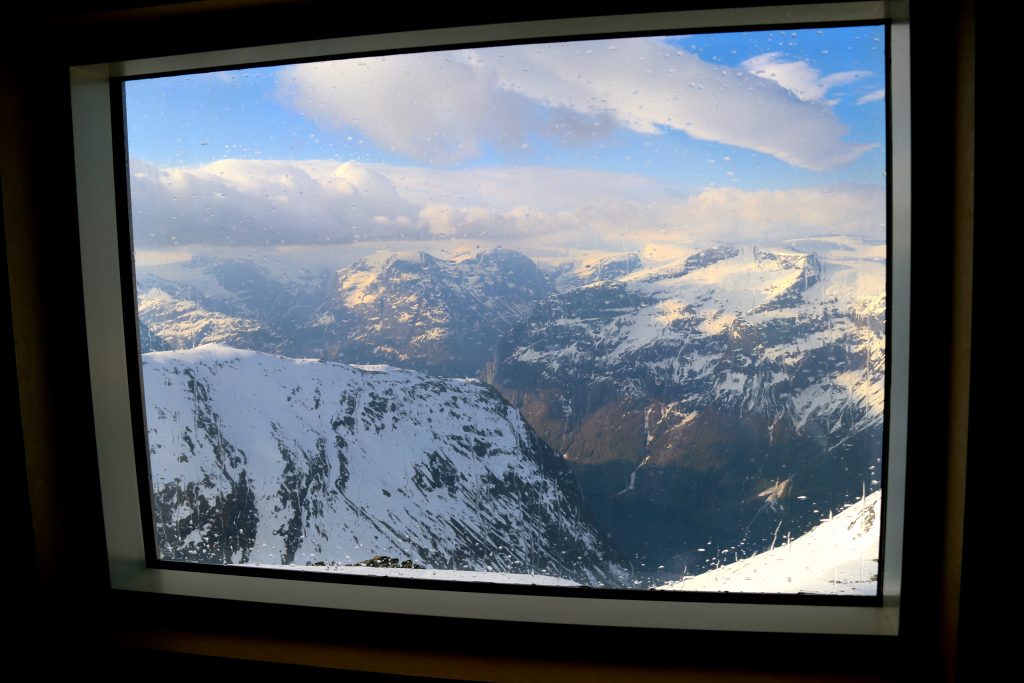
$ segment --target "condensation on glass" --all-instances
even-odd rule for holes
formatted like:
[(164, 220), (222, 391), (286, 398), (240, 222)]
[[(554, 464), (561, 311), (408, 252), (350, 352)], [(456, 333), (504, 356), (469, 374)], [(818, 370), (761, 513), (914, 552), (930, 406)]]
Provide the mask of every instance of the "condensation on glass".
[(160, 560), (268, 567), (346, 574), (542, 585), (699, 591), (877, 595), (886, 363), (886, 28), (873, 26), (590, 40), (391, 55), (134, 80), (124, 83), (139, 329), (155, 542)]

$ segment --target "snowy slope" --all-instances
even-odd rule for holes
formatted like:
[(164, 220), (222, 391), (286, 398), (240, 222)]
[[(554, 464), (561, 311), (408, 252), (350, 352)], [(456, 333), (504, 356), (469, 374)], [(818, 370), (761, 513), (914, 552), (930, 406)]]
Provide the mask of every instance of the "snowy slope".
[(622, 578), (612, 552), (591, 523), (569, 469), (494, 390), (478, 381), (441, 379), (386, 366), (354, 366), (286, 358), (212, 345), (190, 350), (145, 354), (143, 365), (158, 540), (163, 558), (222, 563), (305, 564), (316, 562), (355, 563), (379, 555), (399, 556), (433, 569), (547, 574), (591, 585), (617, 584)]
[[(876, 491), (816, 527), (806, 534), (771, 550), (698, 575), (660, 586), (659, 590), (722, 592), (795, 593), (842, 595), (876, 595), (881, 518), (881, 491)], [(722, 557), (728, 561), (728, 550)]]

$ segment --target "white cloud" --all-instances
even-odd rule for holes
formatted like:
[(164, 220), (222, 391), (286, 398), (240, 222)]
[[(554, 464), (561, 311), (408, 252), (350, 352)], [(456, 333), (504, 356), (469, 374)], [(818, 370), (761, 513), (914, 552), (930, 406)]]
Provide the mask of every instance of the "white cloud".
[[(859, 157), (871, 145), (854, 145), (842, 140), (848, 131), (832, 110), (810, 98), (801, 98), (773, 80), (752, 75), (745, 70), (714, 65), (654, 38), (501, 47), (441, 53), (363, 58), (288, 67), (279, 76), (278, 96), (302, 113), (328, 126), (355, 126), (378, 145), (419, 160), (449, 164), (476, 158), (490, 144), (511, 150), (521, 147), (532, 134), (563, 144), (577, 144), (618, 125), (646, 135), (669, 129), (683, 131), (694, 138), (724, 143), (769, 154), (796, 166), (814, 170), (837, 168)], [(822, 91), (862, 72), (845, 72), (814, 81)]]
[(835, 100), (825, 100), (830, 89), (851, 83), (871, 75), (871, 71), (859, 70), (839, 72), (822, 77), (820, 71), (803, 60), (787, 62), (781, 61), (781, 53), (772, 52), (756, 56), (744, 61), (741, 65), (746, 71), (760, 77), (777, 83), (805, 101), (817, 101), (832, 105)]
[(439, 171), (413, 167), (320, 161), (225, 160), (197, 167), (160, 169), (142, 162), (132, 161), (132, 205), (136, 247), (140, 249), (217, 245), (239, 247), (385, 243), (395, 244), (467, 241), (504, 245), (532, 253), (545, 249), (617, 248), (625, 241), (672, 240), (702, 242), (713, 239), (764, 244), (781, 239), (838, 232), (884, 237), (885, 197), (884, 187), (854, 186), (764, 191), (712, 187), (687, 197), (651, 178), (635, 175), (538, 167), (512, 167)]
[(458, 206), (484, 206), (496, 212), (509, 212), (527, 204), (536, 211), (555, 212), (571, 207), (598, 202), (604, 197), (628, 197), (637, 202), (655, 202), (675, 196), (673, 191), (649, 177), (633, 174), (533, 166), (479, 168), (456, 170), (442, 170), (381, 164), (367, 166), (390, 179), (405, 201), (421, 206), (436, 203)]
[(879, 238), (885, 235), (886, 198), (884, 187), (850, 185), (832, 188), (801, 188), (786, 190), (745, 191), (733, 188), (713, 188), (704, 190), (679, 207), (678, 219), (696, 234), (732, 241), (766, 241), (833, 233), (854, 234)]
[(518, 231), (508, 217), (489, 208), (478, 206), (468, 206), (460, 207), (443, 204), (429, 204), (420, 209), (419, 218), (429, 229), (431, 235), (437, 238), (490, 237), (495, 239), (519, 237)]
[(856, 102), (859, 106), (868, 103), (883, 100), (885, 99), (885, 89), (878, 89), (867, 94), (859, 98)]
[(476, 65), (467, 52), (372, 57), (298, 65), (284, 69), (278, 79), (278, 96), (306, 115), (330, 126), (352, 126), (361, 130), (378, 146), (417, 159), (446, 165), (478, 157), (485, 142), (510, 147), (520, 143), (523, 136), (520, 121), (524, 118), (526, 105), (522, 98), (496, 87), (493, 72)]
[(188, 244), (259, 245), (346, 242), (356, 241), (371, 228), (376, 235), (398, 239), (412, 238), (419, 229), (415, 209), (404, 202), (388, 179), (365, 166), (332, 162), (239, 160), (227, 159), (196, 167), (160, 168), (139, 160), (131, 160), (131, 186), (133, 225), (136, 242), (141, 245), (183, 245)]

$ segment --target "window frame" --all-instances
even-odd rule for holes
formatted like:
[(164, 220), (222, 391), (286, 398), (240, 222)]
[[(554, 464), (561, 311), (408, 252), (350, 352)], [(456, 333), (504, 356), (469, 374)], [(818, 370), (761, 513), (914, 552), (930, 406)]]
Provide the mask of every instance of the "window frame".
[[(902, 562), (909, 351), (910, 252), (909, 26), (905, 2), (853, 2), (827, 5), (802, 5), (576, 18), (422, 30), (246, 48), (74, 67), (70, 70), (76, 177), (89, 361), (111, 586), (116, 589), (305, 606), (450, 617), (649, 628), (877, 635), (896, 635), (899, 630), (900, 581)], [(117, 169), (123, 125), (114, 115), (121, 110), (114, 101), (121, 78), (373, 52), (402, 51), (486, 43), (683, 30), (713, 30), (859, 22), (888, 21), (890, 34), (889, 119), (890, 198), (888, 422), (881, 604), (877, 606), (761, 603), (740, 599), (689, 599), (685, 601), (574, 597), (341, 583), (211, 571), (161, 568), (149, 563), (140, 496), (148, 487), (147, 475), (136, 468), (136, 452), (144, 446), (141, 395), (126, 348), (135, 318), (133, 282), (123, 283), (120, 249), (131, 241), (122, 211), (128, 204), (124, 169)]]

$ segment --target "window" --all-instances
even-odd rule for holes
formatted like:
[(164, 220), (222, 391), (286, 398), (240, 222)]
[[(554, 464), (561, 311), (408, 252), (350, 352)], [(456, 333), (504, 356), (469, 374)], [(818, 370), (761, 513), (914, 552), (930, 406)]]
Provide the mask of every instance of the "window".
[[(769, 310), (792, 287), (795, 293), (814, 285), (809, 279), (828, 277), (820, 271), (836, 262), (819, 255), (828, 250), (852, 251), (862, 259), (863, 242), (810, 240), (812, 233), (765, 234), (767, 244), (746, 236), (745, 240), (722, 240), (723, 244), (693, 246), (671, 234), (666, 240), (639, 230), (607, 228), (579, 243), (560, 236), (579, 238), (583, 201), (568, 208), (530, 196), (526, 205), (502, 205), (521, 194), (511, 177), (492, 161), (486, 179), (466, 158), (554, 159), (549, 168), (535, 170), (544, 182), (531, 183), (526, 193), (555, 187), (600, 194), (603, 205), (598, 216), (621, 217), (624, 226), (632, 219), (620, 206), (647, 198), (647, 205), (674, 208), (663, 188), (629, 187), (620, 159), (603, 159), (600, 172), (572, 170), (573, 155), (620, 154), (625, 149), (642, 156), (643, 163), (661, 165), (660, 147), (651, 152), (644, 137), (661, 130), (662, 134), (701, 142), (699, 162), (719, 186), (698, 198), (703, 203), (683, 218), (695, 223), (701, 215), (720, 227), (727, 219), (713, 216), (727, 203), (726, 214), (746, 202), (770, 203), (773, 197), (755, 193), (739, 176), (774, 173), (787, 166), (790, 173), (810, 172), (841, 166), (842, 161), (863, 157), (872, 142), (843, 140), (833, 132), (820, 140), (810, 138), (827, 123), (813, 117), (831, 109), (824, 102), (831, 88), (868, 78), (869, 69), (837, 69), (834, 73), (815, 74), (809, 63), (757, 46), (740, 61), (717, 67), (714, 61), (693, 54), (701, 49), (732, 50), (724, 34), (699, 35), (694, 38), (617, 38), (612, 41), (478, 47), (473, 52), (425, 53), (414, 58), (456, 60), (463, 71), (481, 67), (503, 98), (496, 107), (493, 100), (456, 100), (459, 113), (475, 103), (487, 116), (484, 123), (462, 120), (447, 130), (451, 111), (441, 112), (421, 131), (419, 116), (397, 123), (363, 108), (373, 123), (353, 123), (356, 112), (349, 112), (346, 131), (305, 129), (283, 143), (293, 149), (317, 143), (317, 135), (335, 139), (351, 157), (359, 144), (378, 148), (364, 163), (340, 163), (329, 170), (293, 160), (218, 162), (202, 156), (211, 144), (225, 144), (206, 136), (191, 141), (195, 156), (170, 164), (167, 156), (147, 166), (134, 150), (147, 144), (144, 118), (168, 80), (126, 81), (128, 152), (133, 160), (128, 187), (119, 187), (125, 198), (130, 194), (134, 221), (135, 273), (141, 295), (139, 343), (147, 350), (189, 346), (216, 326), (220, 339), (249, 347), (245, 352), (209, 348), (170, 351), (150, 357), (150, 375), (142, 374), (151, 447), (154, 455), (165, 449), (170, 456), (153, 455), (152, 478), (136, 472), (134, 454), (146, 442), (137, 426), (141, 424), (143, 400), (132, 380), (133, 360), (123, 358), (125, 321), (134, 326), (136, 293), (128, 278), (118, 278), (110, 246), (116, 243), (115, 179), (88, 172), (97, 156), (111, 160), (115, 148), (109, 137), (109, 66), (77, 70), (74, 102), (80, 197), (101, 197), (81, 207), (87, 293), (89, 297), (90, 353), (95, 377), (122, 377), (117, 386), (98, 386), (98, 390), (112, 392), (96, 402), (113, 412), (97, 417), (114, 585), (149, 590), (158, 584), (170, 592), (241, 597), (260, 589), (269, 600), (373, 609), (382, 596), (398, 591), (408, 612), (459, 616), (522, 614), (523, 608), (532, 610), (530, 619), (620, 625), (656, 624), (668, 627), (749, 628), (749, 621), (774, 610), (785, 612), (785, 621), (773, 622), (779, 630), (885, 632), (880, 608), (857, 611), (838, 605), (811, 604), (807, 599), (729, 603), (729, 606), (705, 595), (684, 601), (628, 599), (618, 594), (610, 598), (570, 597), (564, 590), (487, 591), (479, 584), (455, 593), (431, 584), (428, 587), (386, 581), (323, 582), (282, 579), (279, 572), (222, 566), (252, 563), (254, 551), (308, 568), (322, 561), (327, 575), (352, 572), (343, 566), (371, 558), (354, 554), (373, 530), (387, 536), (381, 526), (389, 510), (369, 521), (369, 527), (352, 532), (353, 541), (332, 556), (324, 543), (304, 543), (312, 533), (292, 521), (311, 518), (299, 513), (323, 502), (303, 498), (313, 472), (308, 466), (310, 454), (323, 460), (338, 456), (332, 465), (323, 468), (318, 484), (342, 494), (363, 470), (340, 465), (358, 461), (352, 452), (354, 428), (364, 426), (364, 432), (406, 434), (432, 420), (431, 406), (436, 404), (438, 421), (443, 417), (457, 430), (426, 429), (440, 440), (472, 451), (481, 443), (479, 457), (494, 455), (505, 432), (517, 430), (517, 442), (556, 443), (569, 464), (557, 461), (557, 475), (518, 467), (503, 470), (512, 473), (510, 482), (496, 476), (490, 488), (511, 490), (518, 505), (547, 497), (556, 503), (546, 508), (547, 523), (524, 533), (525, 552), (549, 555), (576, 554), (577, 561), (531, 564), (532, 558), (517, 552), (497, 552), (493, 543), (481, 555), (459, 558), (468, 570), (488, 569), (479, 562), (491, 560), (504, 574), (518, 575), (517, 567), (528, 565), (524, 573), (593, 584), (635, 581), (644, 588), (665, 584), (656, 572), (679, 567), (665, 566), (654, 551), (636, 552), (634, 560), (652, 567), (614, 576), (614, 571), (602, 575), (594, 568), (609, 566), (594, 530), (607, 531), (609, 515), (596, 522), (584, 518), (583, 505), (574, 501), (571, 487), (557, 488), (572, 466), (584, 481), (590, 465), (608, 458), (599, 448), (578, 444), (588, 439), (614, 444), (614, 436), (601, 426), (635, 421), (640, 443), (663, 445), (662, 454), (675, 444), (651, 424), (659, 409), (662, 418), (674, 411), (685, 414), (687, 405), (681, 401), (652, 401), (632, 410), (617, 405), (610, 419), (594, 411), (589, 434), (582, 427), (562, 439), (546, 417), (559, 410), (563, 418), (582, 409), (569, 393), (553, 397), (544, 382), (524, 386), (522, 366), (517, 374), (508, 371), (508, 363), (529, 364), (548, 354), (537, 373), (551, 375), (553, 349), (564, 349), (581, 341), (577, 336), (554, 344), (564, 319), (586, 319), (587, 306), (616, 312), (644, 310), (648, 320), (654, 311), (673, 319), (666, 326), (685, 327), (682, 314), (699, 315), (692, 305), (673, 311), (671, 296), (633, 301), (643, 285), (685, 276), (669, 271), (681, 266), (705, 277), (705, 291), (736, 275), (737, 264), (770, 264), (777, 280), (735, 287), (753, 300), (743, 310)], [(607, 62), (639, 69), (644, 59), (682, 60), (683, 65), (698, 70), (685, 87), (700, 89), (703, 77), (744, 83), (743, 92), (787, 93), (777, 106), (792, 106), (794, 113), (811, 112), (793, 142), (743, 139), (744, 133), (714, 127), (721, 122), (712, 110), (693, 121), (672, 120), (675, 112), (641, 112), (626, 92), (625, 99), (614, 101), (622, 86), (614, 82), (599, 93), (612, 93), (596, 106), (593, 93), (577, 93), (577, 100), (557, 102), (572, 75), (551, 86), (556, 70), (550, 64), (565, 68), (575, 60), (581, 67), (593, 59), (593, 49), (612, 51), (658, 47), (648, 55)], [(267, 537), (259, 536), (260, 523), (251, 523), (252, 507), (238, 504), (236, 492), (226, 491), (218, 499), (220, 506), (238, 506), (238, 525), (222, 525), (226, 517), (222, 510), (204, 517), (203, 505), (185, 501), (195, 495), (199, 481), (188, 482), (182, 473), (208, 454), (223, 460), (222, 471), (246, 461), (253, 449), (228, 436), (226, 404), (214, 404), (208, 395), (212, 386), (243, 387), (244, 373), (222, 384), (210, 383), (212, 374), (250, 363), (262, 364), (256, 375), (280, 379), (270, 391), (265, 386), (248, 386), (249, 396), (279, 392), (279, 402), (302, 405), (301, 414), (316, 414), (318, 402), (330, 400), (341, 407), (325, 413), (328, 424), (310, 432), (310, 444), (298, 448), (286, 425), (276, 424), (260, 441), (275, 440), (282, 470), (276, 482), (291, 481), (263, 495), (280, 518)], [(901, 310), (905, 310), (906, 274), (893, 264), (904, 263), (908, 226), (905, 220), (906, 159), (895, 144), (887, 170), (884, 154), (876, 154), (874, 171), (889, 171), (893, 199), (889, 264), (889, 466), (884, 591), (898, 593), (898, 519), (901, 452)], [(424, 284), (423, 272), (431, 268), (465, 284), (450, 313), (469, 320), (457, 335), (463, 343), (468, 331), (480, 331), (487, 322), (492, 337), (453, 351), (432, 342), (446, 333), (427, 326), (416, 344), (400, 347), (396, 341), (409, 339), (402, 320), (405, 314), (399, 307), (395, 321), (364, 317), (347, 327), (342, 317), (361, 315), (361, 305), (381, 296), (391, 302), (404, 297), (374, 286), (388, 267), (395, 283), (414, 281), (417, 287), (437, 287), (436, 281)], [(119, 66), (128, 77), (183, 70), (209, 69), (220, 65), (287, 59), (309, 59), (323, 54), (363, 54), (423, 50), (438, 45), (485, 45), (496, 41), (493, 27), (432, 32), (413, 36), (395, 34), (345, 40), (325, 46), (278, 46), (249, 54), (212, 54)], [(176, 240), (191, 259), (196, 245), (219, 241), (220, 256), (241, 246), (253, 252), (254, 235), (275, 243), (274, 251), (295, 254), (291, 226), (302, 223), (311, 230), (302, 245), (317, 244), (316, 253), (348, 254), (336, 280), (331, 281), (331, 292), (344, 300), (331, 305), (303, 300), (303, 282), (310, 284), (309, 270), (289, 269), (290, 281), (268, 279), (251, 261), (215, 260), (204, 252), (199, 259), (175, 263), (168, 248)], [(325, 101), (334, 113), (339, 107), (356, 106), (350, 99), (329, 99), (332, 82), (316, 72), (337, 67), (312, 63), (243, 72), (212, 72), (171, 82), (182, 89), (172, 96), (177, 103), (187, 102), (187, 89), (195, 84), (215, 84), (217, 88), (252, 88), (243, 81), (273, 78), (276, 96), (311, 120), (323, 115)], [(802, 522), (806, 526), (814, 498), (797, 492), (792, 479), (781, 475), (759, 486), (748, 506), (752, 535), (729, 538), (715, 547), (691, 544), (691, 555), (712, 551), (719, 564), (729, 553), (736, 565), (747, 541), (763, 552), (767, 536), (777, 545), (782, 522), (760, 529), (781, 504), (810, 507)], [(434, 449), (436, 458), (409, 464), (411, 471), (390, 474), (399, 480), (372, 487), (374, 500), (410, 498), (404, 489), (414, 487), (423, 495), (447, 487), (459, 488), (460, 471), (453, 470), (447, 451)], [(306, 338), (280, 334), (281, 327), (226, 310), (196, 279), (176, 278), (168, 274), (183, 263), (200, 279), (222, 276), (242, 284), (227, 296), (249, 295), (253, 303), (280, 308)], [(775, 24), (769, 11), (709, 18), (705, 14), (615, 18), (615, 30), (684, 32), (688, 27), (742, 25), (746, 31), (760, 24)], [(367, 403), (346, 417), (365, 421), (371, 412), (377, 414), (367, 425), (347, 425), (342, 405), (355, 391), (316, 389), (309, 378), (285, 377), (313, 366), (358, 376), (332, 380), (350, 386), (353, 381), (381, 385), (368, 400), (381, 402), (379, 409)], [(530, 41), (546, 36), (566, 38), (608, 33), (608, 25), (597, 19), (502, 27), (501, 40)], [(428, 242), (429, 249), (418, 249), (413, 256), (372, 256), (351, 226), (375, 226), (396, 243)], [(384, 83), (394, 68), (394, 77), (406, 80), (420, 62), (399, 53), (385, 59), (372, 55), (341, 63), (379, 70), (372, 83)], [(886, 222), (886, 203), (877, 196), (855, 196), (850, 176), (834, 176), (831, 196)], [(885, 47), (885, 27), (863, 23), (844, 28), (786, 28), (785, 40), (806, 36), (809, 43), (817, 39), (811, 36), (847, 32)], [(603, 491), (604, 499), (635, 497), (643, 457), (623, 472), (584, 485), (588, 500), (602, 499), (596, 492), (617, 477), (623, 480), (617, 491)], [(291, 351), (290, 356), (311, 356), (357, 363), (354, 369), (350, 365), (315, 365), (283, 361), (282, 367), (269, 367), (279, 361), (260, 354), (266, 350)], [(146, 539), (147, 522), (136, 500), (123, 494), (142, 480), (143, 499), (155, 490), (154, 525), (156, 539)], [(407, 551), (397, 559), (424, 561), (423, 551), (409, 552), (394, 540), (409, 540), (409, 531), (391, 530), (392, 553), (367, 543), (370, 554), (390, 555)], [(595, 537), (584, 549), (544, 539), (545, 526), (555, 526), (555, 535), (578, 524), (571, 535), (578, 540), (585, 531)], [(730, 328), (719, 299), (710, 298), (703, 318), (692, 325)], [(412, 383), (414, 393), (433, 386), (432, 396), (417, 396), (415, 403), (428, 411), (414, 416), (396, 397)], [(714, 392), (728, 395), (730, 381), (742, 385), (748, 379), (742, 372), (713, 371)], [(893, 141), (902, 122), (896, 94), (905, 60), (893, 59)], [(847, 97), (860, 108), (884, 99), (885, 82)], [(514, 314), (537, 307), (537, 301), (546, 296), (549, 326), (544, 320), (516, 320)], [(435, 378), (486, 373), (502, 396), (477, 382), (452, 382)], [(481, 85), (470, 81), (461, 93), (450, 75), (440, 79), (453, 97), (472, 98)], [(408, 162), (408, 157), (436, 159), (455, 170), (427, 172)], [(167, 208), (188, 203), (194, 193), (212, 199), (195, 213)], [(629, 397), (637, 377), (608, 375), (599, 379), (616, 384)], [(905, 25), (892, 24), (892, 53), (905, 49)], [(187, 216), (190, 227), (203, 226), (201, 238), (183, 238), (189, 228), (170, 228), (174, 220)], [(524, 254), (510, 246), (508, 236), (524, 232), (517, 242), (529, 250), (543, 236), (545, 249)], [(220, 571), (195, 571), (196, 565), (167, 564), (195, 559), (221, 563)], [(679, 215), (645, 217), (645, 228), (666, 228)], [(768, 170), (756, 170), (731, 155), (764, 156)], [(396, 81), (426, 90), (436, 72), (414, 74), (412, 81)], [(325, 202), (325, 187), (346, 199), (310, 209), (312, 195)], [(610, 316), (613, 328), (637, 328), (637, 317)], [(864, 22), (886, 18), (858, 13), (864, 7), (854, 6), (852, 15), (837, 18)], [(294, 206), (299, 214), (262, 223), (273, 212)], [(478, 528), (494, 534), (482, 521), (482, 506), (498, 507), (475, 498)], [(708, 286), (708, 269), (721, 262), (732, 273), (721, 273)], [(370, 328), (396, 331), (396, 337), (366, 338)], [(801, 197), (803, 206), (825, 206), (813, 192)], [(412, 359), (404, 373), (379, 367), (382, 362), (400, 366), (402, 360)], [(552, 60), (531, 61), (536, 51), (561, 52)], [(233, 482), (253, 476), (252, 468), (231, 471)], [(255, 193), (246, 194), (242, 185), (264, 175)], [(527, 420), (494, 415), (518, 407)], [(447, 256), (439, 250), (470, 246), (469, 253)], [(514, 478), (536, 478), (540, 487), (533, 491)], [(859, 368), (871, 365), (870, 349), (854, 348), (864, 357)], [(490, 407), (472, 416), (464, 405), (471, 403)], [(764, 40), (769, 34), (744, 33), (742, 41)], [(882, 477), (872, 482), (861, 477), (863, 497)], [(481, 302), (480, 288), (502, 292)], [(531, 329), (546, 328), (547, 338), (530, 338)], [(665, 428), (685, 426), (688, 413)], [(837, 16), (812, 16), (805, 21), (835, 20)], [(365, 82), (358, 82), (348, 92), (365, 92)], [(105, 343), (98, 335), (114, 334), (116, 343)], [(521, 110), (521, 117), (502, 119), (509, 111)], [(303, 451), (306, 464), (296, 464), (295, 453)], [(123, 300), (123, 310), (112, 310), (111, 301)], [(824, 359), (830, 362), (851, 363), (850, 357)], [(324, 244), (341, 238), (342, 246), (326, 248)], [(636, 138), (624, 146), (614, 136)], [(229, 143), (230, 122), (220, 134)], [(338, 437), (345, 443), (329, 443), (323, 437)], [(474, 197), (471, 189), (492, 184)], [(554, 377), (552, 385), (564, 385), (564, 377)], [(865, 463), (865, 473), (882, 463)], [(154, 399), (165, 386), (167, 399)], [(736, 354), (730, 362), (742, 362), (745, 354)], [(737, 279), (745, 282), (750, 273), (739, 272)], [(632, 83), (637, 75), (616, 76)], [(518, 281), (509, 282), (506, 275), (516, 272)], [(292, 197), (302, 194), (305, 198), (298, 206)], [(588, 616), (573, 606), (586, 604)], [(532, 462), (544, 464), (544, 457), (534, 455)], [(687, 39), (697, 46), (691, 52), (684, 43)], [(252, 485), (243, 485), (238, 491), (255, 491)], [(874, 140), (885, 148), (885, 134)], [(459, 571), (458, 562), (442, 569)], [(790, 249), (776, 247), (785, 238)], [(588, 145), (596, 136), (602, 147)], [(365, 514), (366, 504), (352, 504)], [(265, 264), (282, 270), (282, 262)], [(566, 315), (571, 304), (580, 311)], [(495, 316), (508, 324), (493, 325)], [(610, 134), (593, 128), (615, 128)], [(885, 284), (875, 293), (885, 297)], [(665, 381), (655, 373), (651, 382)], [(402, 136), (412, 131), (415, 141)]]

